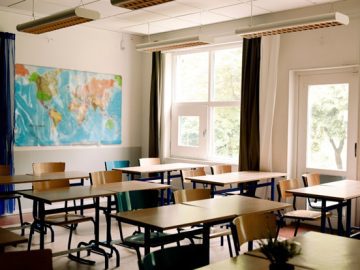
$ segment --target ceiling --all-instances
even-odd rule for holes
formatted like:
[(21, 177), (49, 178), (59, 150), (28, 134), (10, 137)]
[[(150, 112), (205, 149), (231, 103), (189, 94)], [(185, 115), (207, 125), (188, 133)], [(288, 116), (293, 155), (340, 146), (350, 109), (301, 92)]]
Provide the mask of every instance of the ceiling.
[(204, 25), (221, 22), (274, 12), (317, 5), (321, 4), (338, 2), (340, 0), (230, 0), (177, 0), (155, 6), (133, 11), (111, 5), (110, 0), (4, 0), (0, 0), (0, 9), (7, 12), (25, 15), (29, 17), (24, 22), (31, 20), (33, 15), (38, 18), (58, 12), (70, 8), (82, 5), (89, 9), (93, 9), (99, 11), (101, 15), (101, 19), (86, 24), (87, 26), (102, 29), (119, 32), (123, 32), (141, 35), (145, 35), (154, 34)]

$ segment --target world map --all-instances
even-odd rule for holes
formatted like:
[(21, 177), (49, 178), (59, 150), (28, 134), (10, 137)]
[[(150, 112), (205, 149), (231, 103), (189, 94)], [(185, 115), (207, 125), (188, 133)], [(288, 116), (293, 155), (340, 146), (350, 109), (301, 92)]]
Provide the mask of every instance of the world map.
[(40, 146), (73, 145), (114, 144), (121, 144), (121, 116), (122, 94), (122, 79), (121, 75), (100, 74), (89, 72), (28, 65), (16, 64), (15, 89), (14, 99), (15, 103), (15, 146)]

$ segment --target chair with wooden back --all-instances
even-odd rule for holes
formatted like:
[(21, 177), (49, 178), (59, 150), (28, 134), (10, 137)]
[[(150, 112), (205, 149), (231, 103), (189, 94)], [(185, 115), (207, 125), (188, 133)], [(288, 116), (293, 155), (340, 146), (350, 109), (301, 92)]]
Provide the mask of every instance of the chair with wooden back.
[[(21, 235), (24, 235), (25, 231), (25, 225), (29, 224), (28, 223), (23, 221), (23, 217), (21, 203), (21, 195), (20, 195), (16, 193), (12, 190), (10, 191), (6, 191), (9, 187), (7, 186), (2, 187), (4, 188), (2, 192), (1, 190), (0, 195), (0, 200), (2, 201), (11, 200), (15, 200), (16, 198), (18, 206), (20, 223), (21, 231)], [(0, 165), (0, 176), (9, 176), (11, 175), (10, 170), (10, 166), (6, 165)]]
[[(296, 236), (301, 221), (308, 220), (313, 221), (321, 219), (321, 212), (317, 211), (307, 210), (296, 210), (296, 197), (293, 196), (292, 193), (286, 192), (291, 189), (295, 189), (303, 187), (301, 181), (297, 179), (292, 179), (290, 180), (280, 180), (277, 185), (279, 201), (284, 200), (291, 199), (292, 197), (293, 203), (293, 210), (286, 212), (279, 212), (280, 214), (281, 222), (285, 219), (291, 219), (296, 221), (296, 225), (294, 233), (294, 236)], [(327, 212), (325, 216), (329, 217), (331, 216), (331, 212)], [(331, 223), (329, 223), (330, 228), (331, 230)]]
[(232, 166), (229, 164), (217, 164), (219, 165), (214, 165), (210, 167), (211, 171), (211, 174), (215, 175), (216, 174), (228, 173), (232, 172)]
[(191, 181), (186, 179), (189, 177), (203, 176), (206, 175), (205, 171), (206, 170), (202, 167), (194, 169), (180, 170), (181, 180), (182, 187), (184, 190), (186, 182), (187, 183), (191, 183)]
[(139, 270), (150, 270), (169, 269), (173, 269), (190, 270), (199, 268), (208, 264), (207, 253), (206, 249), (201, 245), (187, 245), (181, 246), (171, 247), (155, 251), (146, 255), (141, 262), (139, 260)]
[(234, 243), (236, 251), (236, 255), (239, 255), (240, 247), (244, 243), (248, 242), (248, 250), (252, 250), (252, 241), (257, 240), (272, 238), (277, 238), (278, 231), (277, 228), (277, 223), (275, 214), (271, 213), (263, 213), (259, 214), (249, 214), (237, 217), (232, 221), (236, 229), (233, 233)]
[[(173, 192), (174, 200), (175, 203), (181, 203), (193, 201), (197, 200), (210, 199), (211, 199), (211, 190), (209, 189), (185, 189), (181, 190), (177, 190)], [(227, 238), (230, 256), (232, 257), (232, 251), (230, 235), (231, 235), (231, 230), (222, 226), (218, 227), (211, 227), (210, 234), (209, 238), (214, 238), (226, 236)], [(223, 243), (222, 241), (221, 244)]]
[[(302, 175), (303, 182), (305, 187), (307, 187), (319, 185), (321, 184), (320, 174), (318, 173), (308, 173)], [(308, 199), (308, 203), (309, 205), (312, 209), (321, 210), (322, 207), (321, 206), (322, 201), (320, 200), (309, 198)], [(327, 207), (336, 205), (339, 202), (331, 201), (326, 201), (326, 205)], [(328, 222), (329, 224), (330, 229), (331, 228), (331, 224), (330, 217), (327, 217)]]
[(104, 184), (111, 183), (122, 182), (122, 171), (118, 170), (111, 170), (109, 171), (102, 171), (92, 172), (89, 174), (91, 183), (92, 184), (90, 185), (97, 186)]
[[(77, 224), (90, 221), (94, 222), (92, 217), (74, 213), (67, 213), (67, 202), (65, 202), (64, 213), (56, 214), (50, 214), (45, 216), (45, 226), (51, 229), (52, 233), (52, 242), (54, 242), (54, 233), (51, 227), (52, 225), (66, 227), (70, 229), (69, 237), (68, 242), (68, 249), (72, 248), (71, 247), (71, 240), (73, 231), (76, 228)], [(49, 173), (61, 172), (65, 171), (65, 162), (46, 162), (44, 163), (33, 163), (33, 175), (39, 175)], [(59, 188), (65, 188), (70, 186), (68, 178), (63, 180), (55, 180), (33, 183), (33, 189), (36, 191), (41, 191), (54, 189)], [(29, 242), (28, 249), (30, 250), (31, 247), (32, 237), (37, 226), (39, 218), (37, 216), (37, 206), (34, 201), (33, 213), (34, 219), (29, 236)]]
[[(139, 161), (139, 165), (143, 167), (148, 166), (161, 164), (161, 162), (160, 158), (140, 158)], [(159, 174), (157, 173), (148, 173), (150, 174), (146, 174), (142, 175), (143, 178), (147, 178), (153, 182), (158, 182), (157, 179), (159, 179)]]

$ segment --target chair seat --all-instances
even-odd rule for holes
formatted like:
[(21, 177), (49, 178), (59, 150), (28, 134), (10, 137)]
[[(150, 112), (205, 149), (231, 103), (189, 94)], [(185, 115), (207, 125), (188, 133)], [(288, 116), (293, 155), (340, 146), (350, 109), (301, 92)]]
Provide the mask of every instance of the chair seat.
[(92, 217), (80, 215), (78, 214), (55, 214), (53, 215), (49, 215), (45, 217), (45, 222), (51, 225), (57, 225), (61, 226), (64, 225), (80, 223), (90, 221), (94, 220), (93, 219)]
[[(145, 234), (143, 233), (137, 232), (132, 235), (124, 238), (124, 240), (123, 244), (128, 245), (136, 246), (140, 246), (140, 247), (144, 246), (144, 240)], [(151, 245), (158, 246), (161, 241), (161, 237), (167, 236), (167, 234), (160, 232), (151, 232), (150, 235), (150, 239), (152, 240), (156, 240), (155, 243), (152, 241)]]
[[(296, 210), (294, 211), (286, 212), (284, 215), (285, 218), (291, 218), (307, 220), (313, 220), (320, 219), (321, 217), (321, 212), (317, 211), (303, 210)], [(329, 216), (331, 216), (331, 214), (332, 213), (328, 212), (326, 214), (327, 218)]]
[[(321, 209), (322, 203), (322, 201), (321, 200), (317, 200), (315, 201), (310, 201), (309, 204), (311, 208), (317, 209)], [(326, 201), (326, 207), (330, 207), (338, 204), (338, 202), (332, 201)]]
[(215, 238), (223, 236), (231, 235), (232, 234), (231, 229), (225, 228), (215, 227), (211, 227), (210, 229), (210, 233), (209, 237), (211, 238)]

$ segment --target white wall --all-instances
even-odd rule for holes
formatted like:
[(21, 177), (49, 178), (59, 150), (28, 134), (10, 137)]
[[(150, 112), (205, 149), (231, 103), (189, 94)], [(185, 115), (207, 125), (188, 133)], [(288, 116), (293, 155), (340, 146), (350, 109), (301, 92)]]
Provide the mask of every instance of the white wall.
[(34, 35), (16, 32), (16, 25), (29, 19), (29, 17), (0, 11), (0, 31), (16, 33), (16, 63), (63, 68), (102, 73), (119, 74), (123, 76), (122, 129), (122, 144), (110, 146), (42, 147), (29, 148), (19, 147), (15, 149), (15, 164), (16, 174), (31, 172), (31, 162), (50, 161), (65, 161), (69, 170), (80, 170), (91, 171), (104, 169), (104, 161), (116, 159), (130, 159), (134, 165), (141, 154), (143, 139), (143, 114), (146, 114), (143, 98), (149, 92), (144, 88), (143, 77), (143, 62), (144, 54), (136, 52), (135, 45), (139, 37), (127, 34), (123, 34), (82, 26), (77, 26), (40, 35)]

